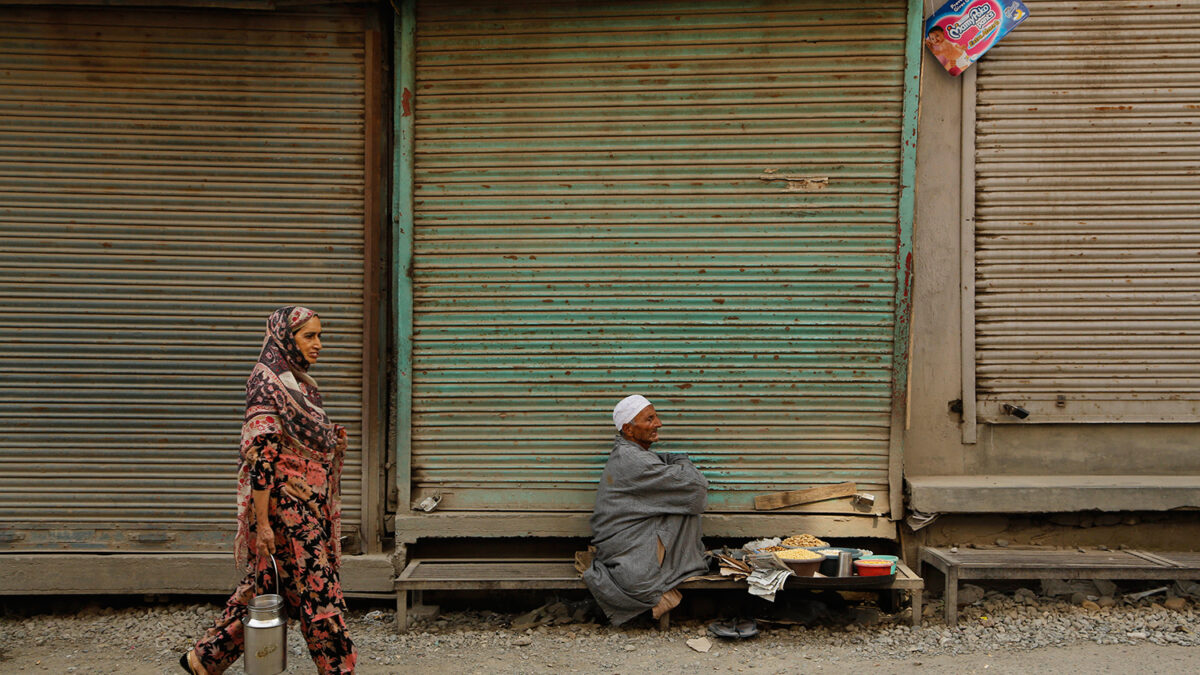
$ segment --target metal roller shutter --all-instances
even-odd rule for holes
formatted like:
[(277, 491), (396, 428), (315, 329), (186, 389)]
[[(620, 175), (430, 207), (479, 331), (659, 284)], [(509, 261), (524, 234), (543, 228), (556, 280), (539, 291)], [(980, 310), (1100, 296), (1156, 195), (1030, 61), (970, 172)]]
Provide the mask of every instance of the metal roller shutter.
[(7, 10), (0, 31), (0, 314), (3, 387), (0, 391), (0, 518), (3, 549), (176, 550), (229, 549), (235, 518), (236, 469), (245, 380), (259, 352), (266, 318), (277, 305), (304, 304), (318, 310), (325, 322), (327, 348), (315, 370), (333, 419), (347, 425), (352, 440), (343, 483), (347, 531), (360, 523), (364, 224), (364, 19), (354, 13), (298, 15), (218, 12)]
[(1200, 2), (1186, 1), (1159, 5), (1111, 1), (1031, 3), (1031, 18), (978, 64), (976, 123), (976, 333), (978, 418), (987, 421), (1017, 421), (1001, 412), (1003, 403), (1020, 404), (1032, 413), (1026, 422), (1200, 422), (1200, 195), (1195, 176), (1200, 162), (1200, 86), (1200, 44), (1193, 36), (1200, 23)]
[(689, 452), (711, 479), (710, 509), (750, 510), (753, 493), (850, 479), (887, 500), (900, 152), (906, 8), (904, 2), (638, 2), (607, 3), (418, 2), (416, 30), (413, 405), (413, 499), (441, 493), (441, 510), (589, 510), (612, 435), (611, 407), (622, 395), (638, 392), (655, 401), (666, 423), (661, 450)]

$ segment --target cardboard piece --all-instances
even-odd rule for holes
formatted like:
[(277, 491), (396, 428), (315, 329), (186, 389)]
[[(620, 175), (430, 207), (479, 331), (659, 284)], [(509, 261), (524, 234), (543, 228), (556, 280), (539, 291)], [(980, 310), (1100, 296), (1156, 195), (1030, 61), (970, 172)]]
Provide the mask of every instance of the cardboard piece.
[(924, 27), (924, 44), (951, 75), (958, 76), (1030, 15), (1028, 9), (1020, 0), (949, 0), (926, 20)]

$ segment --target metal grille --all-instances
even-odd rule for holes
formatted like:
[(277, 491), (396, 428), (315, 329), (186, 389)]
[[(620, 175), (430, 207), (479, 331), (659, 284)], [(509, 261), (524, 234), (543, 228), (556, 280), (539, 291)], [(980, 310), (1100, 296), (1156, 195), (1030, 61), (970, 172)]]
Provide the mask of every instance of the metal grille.
[(0, 33), (0, 267), (0, 365), (4, 383), (0, 391), (0, 515), (5, 549), (229, 549), (235, 517), (236, 470), (245, 381), (260, 349), (267, 314), (282, 304), (305, 304), (322, 314), (327, 348), (312, 374), (321, 384), (332, 419), (348, 426), (351, 442), (343, 486), (348, 530), (360, 523), (361, 474), (363, 226), (363, 22), (362, 17), (177, 11), (6, 10)]
[(1167, 5), (1135, 5), (1127, 2), (1031, 3), (1031, 17), (978, 64), (976, 146), (976, 340), (979, 419), (990, 421), (1016, 421), (999, 410), (1003, 403), (1021, 404), (1031, 412), (1028, 422), (1200, 421), (1200, 192), (1195, 181), (1200, 159), (1200, 86), (1200, 44), (1192, 36), (1200, 21), (1200, 2), (1188, 0)]
[(588, 510), (612, 438), (611, 408), (620, 397), (636, 391), (651, 398), (665, 421), (663, 451), (687, 451), (711, 479), (710, 509), (751, 510), (754, 492), (854, 479), (886, 503), (905, 8), (903, 2), (624, 2), (598, 4), (418, 3), (416, 29), (413, 452), (414, 499), (442, 493), (441, 509)]

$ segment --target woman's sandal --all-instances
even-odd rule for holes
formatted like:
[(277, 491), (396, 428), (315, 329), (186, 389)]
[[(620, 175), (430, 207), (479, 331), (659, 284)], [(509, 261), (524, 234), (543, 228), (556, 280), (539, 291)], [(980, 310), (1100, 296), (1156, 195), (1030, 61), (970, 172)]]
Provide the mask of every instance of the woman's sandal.
[(195, 651), (191, 650), (181, 655), (179, 662), (181, 668), (190, 675), (202, 675), (202, 671), (198, 671), (192, 667), (189, 658)]

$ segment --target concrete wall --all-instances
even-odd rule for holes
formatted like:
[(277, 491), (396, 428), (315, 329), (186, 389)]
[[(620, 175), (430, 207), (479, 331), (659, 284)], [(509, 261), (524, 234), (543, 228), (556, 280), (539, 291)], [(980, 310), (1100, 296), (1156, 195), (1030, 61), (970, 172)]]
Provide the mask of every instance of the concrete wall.
[(966, 471), (966, 454), (961, 443), (960, 416), (949, 411), (948, 402), (961, 397), (960, 338), (960, 222), (961, 80), (948, 75), (923, 49), (917, 160), (916, 209), (913, 237), (914, 259), (909, 428), (905, 440), (905, 474), (957, 474)]

